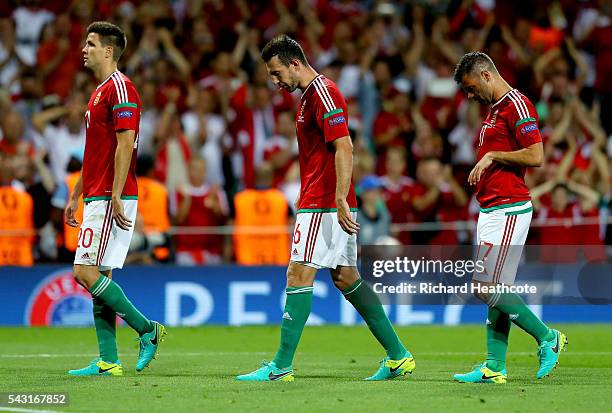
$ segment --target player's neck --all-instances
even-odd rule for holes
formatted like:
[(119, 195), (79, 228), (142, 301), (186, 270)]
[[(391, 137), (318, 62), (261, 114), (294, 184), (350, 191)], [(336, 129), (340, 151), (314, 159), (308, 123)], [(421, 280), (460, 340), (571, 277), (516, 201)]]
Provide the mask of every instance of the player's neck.
[(101, 82), (108, 78), (111, 74), (117, 70), (117, 62), (113, 62), (105, 65), (101, 65), (98, 69), (94, 71), (94, 75), (99, 82)]
[(493, 96), (494, 102), (497, 102), (503, 97), (510, 91), (513, 89), (505, 80), (501, 79), (500, 79), (494, 90), (494, 92)]
[(298, 85), (298, 87), (303, 93), (305, 90), (315, 78), (320, 75), (311, 67), (309, 66), (305, 68), (305, 71), (303, 76), (302, 76), (300, 81)]

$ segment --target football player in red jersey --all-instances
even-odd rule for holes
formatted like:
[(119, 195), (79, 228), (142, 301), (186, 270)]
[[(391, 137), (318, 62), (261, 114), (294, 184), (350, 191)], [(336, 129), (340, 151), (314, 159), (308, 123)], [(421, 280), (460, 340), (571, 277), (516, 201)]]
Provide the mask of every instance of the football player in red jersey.
[(136, 155), (140, 114), (140, 98), (132, 82), (117, 69), (117, 63), (126, 46), (126, 36), (120, 27), (108, 22), (95, 22), (88, 26), (86, 43), (83, 48), (84, 66), (91, 70), (100, 83), (91, 95), (85, 116), (86, 128), (86, 142), (81, 175), (74, 188), (65, 211), (65, 219), (68, 225), (78, 226), (75, 215), (81, 193), (85, 204), (73, 269), (75, 279), (92, 294), (94, 319), (98, 339), (100, 355), (84, 368), (68, 371), (72, 375), (78, 376), (107, 375), (123, 375), (123, 368), (118, 359), (116, 340), (116, 315), (122, 318), (140, 335), (140, 350), (136, 365), (136, 372), (145, 368), (154, 357), (165, 330), (164, 326), (148, 319), (130, 302), (119, 285), (112, 280), (112, 268), (122, 268), (126, 257), (133, 231), (137, 210), (138, 191), (135, 172)]
[[(529, 191), (524, 181), (525, 168), (541, 166), (543, 159), (542, 139), (538, 126), (538, 114), (529, 99), (512, 87), (502, 78), (490, 57), (480, 52), (471, 52), (462, 57), (455, 70), (454, 79), (469, 97), (490, 108), (480, 131), (478, 144), (477, 163), (468, 176), (469, 184), (476, 185), (476, 195), (480, 205), (477, 230), (478, 258), (485, 261), (485, 271), (474, 273), (473, 282), (477, 292), (487, 287), (513, 284), (523, 247), (525, 243), (533, 211)], [(505, 383), (507, 378), (506, 359), (509, 331), (512, 322), (534, 337), (538, 344), (539, 368), (535, 376), (539, 379), (547, 376), (558, 363), (559, 353), (566, 347), (567, 339), (563, 333), (549, 328), (537, 317), (516, 293), (494, 291), (475, 294), (488, 305), (487, 326), (487, 357), (485, 362), (467, 374), (457, 374), (453, 377), (459, 382)]]
[(283, 34), (271, 40), (263, 49), (262, 56), (272, 80), (276, 86), (289, 92), (300, 89), (302, 93), (295, 119), (299, 151), (301, 186), (299, 198), (296, 202), (297, 217), (291, 249), (291, 259), (287, 272), (287, 296), (281, 328), (281, 342), (274, 360), (251, 373), (238, 376), (237, 380), (252, 381), (294, 381), (292, 361), (311, 308), (314, 278), (318, 269), (328, 268), (336, 286), (363, 317), (370, 329), (387, 353), (377, 372), (366, 380), (387, 380), (410, 373), (414, 368), (414, 359), (400, 341), (383, 309), (379, 299), (370, 286), (361, 279), (356, 267), (357, 255), (356, 234), (359, 229), (356, 219), (357, 204), (351, 179), (353, 162), (352, 143), (348, 130), (347, 104), (334, 82), (319, 74), (309, 65), (301, 47), (296, 41)]

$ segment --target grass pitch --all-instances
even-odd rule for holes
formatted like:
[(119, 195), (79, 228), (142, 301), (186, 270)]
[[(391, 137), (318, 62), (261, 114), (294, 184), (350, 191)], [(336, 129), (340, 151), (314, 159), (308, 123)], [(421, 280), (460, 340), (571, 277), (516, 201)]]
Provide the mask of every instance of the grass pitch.
[(505, 385), (481, 385), (459, 384), (452, 381), (452, 373), (467, 371), (484, 359), (484, 326), (445, 327), (437, 326), (401, 327), (398, 332), (415, 356), (417, 367), (412, 375), (387, 382), (362, 382), (362, 378), (374, 372), (384, 354), (365, 327), (306, 327), (295, 362), (296, 381), (292, 383), (247, 383), (234, 381), (234, 375), (254, 370), (263, 359), (271, 359), (278, 342), (279, 327), (223, 327), (171, 328), (158, 357), (143, 373), (135, 374), (134, 369), (138, 349), (134, 334), (129, 328), (119, 328), (118, 335), (120, 358), (124, 366), (125, 376), (80, 378), (66, 376), (66, 369), (84, 367), (96, 355), (97, 345), (94, 329), (32, 328), (0, 328), (0, 392), (69, 392), (69, 405), (65, 407), (15, 406), (29, 411), (104, 412), (307, 412), (471, 412), (603, 412), (612, 410), (612, 325), (561, 325), (556, 327), (569, 334), (569, 350), (561, 355), (560, 366), (545, 380), (535, 380), (537, 367), (536, 346), (532, 339), (516, 327), (512, 327), (508, 360), (509, 382)]

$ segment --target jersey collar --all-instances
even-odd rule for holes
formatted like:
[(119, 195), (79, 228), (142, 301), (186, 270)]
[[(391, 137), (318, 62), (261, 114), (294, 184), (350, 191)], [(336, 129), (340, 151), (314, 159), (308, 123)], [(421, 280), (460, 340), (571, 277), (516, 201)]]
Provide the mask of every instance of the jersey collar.
[(321, 74), (319, 74), (312, 80), (311, 81), (304, 90), (302, 94), (305, 94), (306, 92), (315, 81), (316, 80), (319, 78), (323, 77), (323, 75)]
[(512, 92), (516, 90), (517, 89), (512, 89), (506, 93), (497, 101), (491, 105), (492, 108), (499, 104), (500, 103)]
[(111, 79), (112, 76), (116, 73), (120, 73), (120, 71), (118, 70), (116, 70), (110, 74), (105, 80), (96, 87), (96, 91), (97, 90)]

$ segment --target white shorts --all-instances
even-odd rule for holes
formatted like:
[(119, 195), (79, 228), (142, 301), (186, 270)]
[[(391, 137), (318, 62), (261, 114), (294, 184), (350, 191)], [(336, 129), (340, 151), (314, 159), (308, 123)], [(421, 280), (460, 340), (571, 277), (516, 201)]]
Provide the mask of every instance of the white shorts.
[(133, 223), (129, 230), (124, 230), (118, 227), (112, 217), (111, 200), (99, 200), (87, 202), (84, 207), (83, 220), (79, 232), (78, 244), (75, 256), (74, 264), (97, 266), (102, 271), (117, 268), (122, 268), (129, 249), (137, 214), (137, 200), (123, 200), (124, 215)]
[(485, 272), (475, 271), (473, 279), (490, 283), (511, 285), (514, 283), (518, 266), (526, 240), (532, 216), (533, 207), (531, 201), (527, 202), (500, 206), (481, 211), (478, 218), (477, 229), (478, 259), (484, 260)]
[[(291, 249), (291, 261), (303, 264), (317, 269), (326, 268), (334, 269), (340, 266), (356, 266), (357, 260), (357, 249), (356, 234), (350, 235), (341, 228), (337, 218), (337, 212), (306, 212), (297, 214)], [(352, 218), (356, 221), (357, 212), (351, 212)]]

